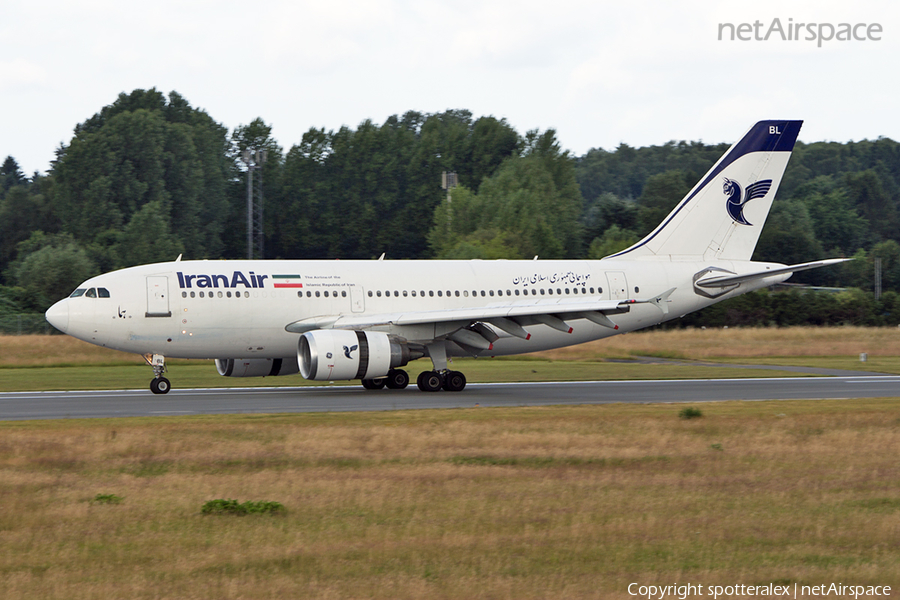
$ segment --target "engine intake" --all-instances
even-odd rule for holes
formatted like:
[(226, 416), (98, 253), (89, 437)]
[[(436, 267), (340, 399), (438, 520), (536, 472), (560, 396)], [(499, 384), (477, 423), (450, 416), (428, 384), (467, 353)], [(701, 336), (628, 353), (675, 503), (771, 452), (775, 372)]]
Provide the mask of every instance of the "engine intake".
[(412, 359), (418, 358), (424, 354), (418, 351), (411, 351), (406, 341), (381, 332), (371, 332), (340, 330), (315, 330), (303, 334), (300, 338), (298, 348), (298, 359), (300, 374), (305, 378), (311, 380), (328, 380), (372, 379), (386, 376), (391, 369), (405, 365)]
[(299, 366), (295, 357), (273, 359), (215, 359), (217, 371), (220, 375), (228, 377), (258, 377), (288, 375), (299, 372)]

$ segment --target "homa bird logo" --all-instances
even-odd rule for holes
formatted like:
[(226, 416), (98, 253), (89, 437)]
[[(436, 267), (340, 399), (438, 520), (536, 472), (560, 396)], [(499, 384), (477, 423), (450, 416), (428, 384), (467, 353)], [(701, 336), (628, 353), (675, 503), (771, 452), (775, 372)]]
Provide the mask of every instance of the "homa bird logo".
[(352, 360), (353, 358), (351, 355), (352, 352), (357, 350), (358, 349), (358, 345), (353, 345), (349, 347), (345, 345), (344, 344), (343, 349), (345, 357)]
[(744, 218), (743, 211), (746, 203), (756, 198), (764, 197), (768, 192), (772, 185), (772, 179), (761, 180), (747, 186), (744, 194), (739, 183), (728, 178), (724, 178), (723, 191), (727, 195), (726, 209), (731, 218), (736, 222), (743, 225), (753, 225)]

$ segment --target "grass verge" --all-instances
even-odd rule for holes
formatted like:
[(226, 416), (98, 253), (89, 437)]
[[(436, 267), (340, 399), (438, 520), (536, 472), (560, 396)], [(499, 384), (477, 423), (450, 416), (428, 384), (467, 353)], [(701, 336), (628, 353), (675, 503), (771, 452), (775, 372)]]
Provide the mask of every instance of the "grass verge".
[[(0, 595), (4, 598), (350, 598), (628, 598), (628, 583), (692, 582), (705, 584), (832, 583), (900, 586), (900, 424), (896, 399), (845, 401), (726, 403), (703, 404), (702, 418), (680, 419), (681, 405), (619, 405), (336, 414), (260, 415), (0, 423)], [(262, 498), (285, 506), (278, 518), (208, 518), (199, 509), (210, 498)], [(98, 492), (121, 499), (118, 503), (97, 502)]]

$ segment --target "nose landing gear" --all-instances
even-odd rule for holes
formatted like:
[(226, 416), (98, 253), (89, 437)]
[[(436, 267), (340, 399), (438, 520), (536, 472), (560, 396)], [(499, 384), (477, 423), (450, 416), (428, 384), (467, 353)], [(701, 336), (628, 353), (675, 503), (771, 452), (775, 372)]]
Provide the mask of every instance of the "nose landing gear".
[(155, 394), (167, 394), (172, 387), (168, 379), (162, 376), (166, 371), (165, 360), (164, 355), (156, 354), (148, 354), (143, 356), (148, 365), (152, 366), (154, 373), (154, 379), (150, 380), (150, 391)]

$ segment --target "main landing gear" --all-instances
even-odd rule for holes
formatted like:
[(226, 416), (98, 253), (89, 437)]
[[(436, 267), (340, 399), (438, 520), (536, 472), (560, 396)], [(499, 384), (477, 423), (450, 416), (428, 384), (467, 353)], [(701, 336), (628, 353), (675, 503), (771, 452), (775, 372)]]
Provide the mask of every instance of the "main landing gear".
[[(446, 371), (442, 373), (437, 371), (423, 371), (417, 378), (417, 386), (421, 391), (434, 392), (444, 390), (457, 392), (465, 389), (466, 379), (463, 373), (456, 371)], [(382, 389), (386, 387), (390, 389), (405, 389), (409, 383), (409, 376), (405, 371), (398, 369), (392, 369), (385, 378), (362, 380), (362, 384), (365, 389), (374, 390)]]
[(386, 387), (390, 389), (403, 389), (407, 387), (409, 383), (409, 376), (404, 370), (398, 369), (391, 369), (385, 378), (362, 380), (363, 387), (372, 390), (382, 389)]
[(167, 378), (163, 377), (163, 373), (166, 372), (165, 359), (163, 355), (155, 354), (151, 355), (142, 355), (146, 362), (153, 368), (154, 376), (150, 383), (150, 390), (155, 394), (167, 394), (171, 388), (171, 384)]
[(442, 373), (437, 371), (424, 371), (417, 377), (417, 385), (421, 391), (431, 392), (435, 392), (442, 389), (455, 392), (462, 391), (465, 387), (466, 383), (466, 379), (463, 373), (456, 371), (446, 371)]

